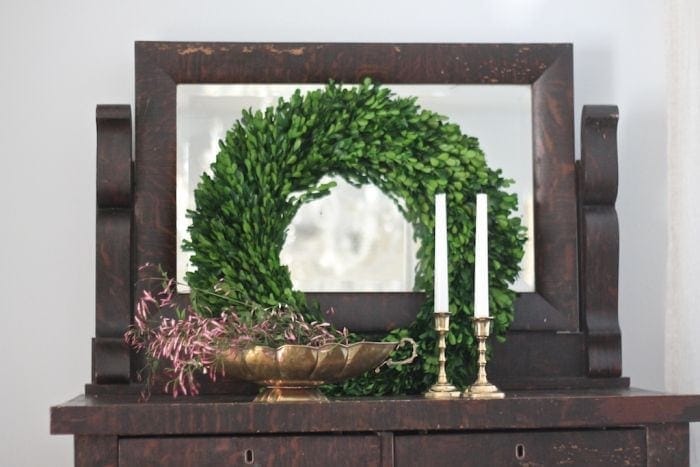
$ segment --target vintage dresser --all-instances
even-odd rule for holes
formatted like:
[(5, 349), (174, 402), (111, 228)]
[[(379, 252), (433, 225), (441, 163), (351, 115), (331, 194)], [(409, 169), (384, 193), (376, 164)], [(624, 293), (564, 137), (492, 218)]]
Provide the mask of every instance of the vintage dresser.
[[(97, 246), (96, 327), (92, 345), (93, 377), (81, 396), (51, 409), (51, 433), (74, 435), (76, 466), (218, 465), (385, 466), (627, 465), (688, 466), (689, 458), (688, 422), (700, 420), (700, 396), (666, 394), (632, 389), (621, 368), (621, 341), (617, 315), (618, 295), (617, 152), (616, 133), (618, 114), (615, 106), (585, 106), (581, 116), (581, 160), (574, 156), (573, 50), (571, 44), (274, 44), (140, 42), (136, 44), (135, 126), (128, 105), (102, 105), (97, 107)], [(132, 319), (138, 266), (148, 261), (175, 270), (176, 86), (188, 83), (324, 83), (331, 79), (354, 84), (367, 75), (386, 83), (523, 84), (531, 86), (535, 236), (535, 292), (521, 293), (516, 303), (516, 318), (505, 344), (495, 344), (488, 375), (508, 394), (504, 400), (428, 400), (418, 396), (340, 399), (325, 403), (251, 403), (250, 385), (205, 386), (203, 396), (176, 398), (157, 394), (146, 403), (137, 401), (142, 385), (135, 380), (141, 361), (124, 345), (122, 335)], [(379, 331), (412, 321), (422, 294), (339, 294), (317, 295), (322, 302), (336, 307), (335, 323), (357, 330)]]

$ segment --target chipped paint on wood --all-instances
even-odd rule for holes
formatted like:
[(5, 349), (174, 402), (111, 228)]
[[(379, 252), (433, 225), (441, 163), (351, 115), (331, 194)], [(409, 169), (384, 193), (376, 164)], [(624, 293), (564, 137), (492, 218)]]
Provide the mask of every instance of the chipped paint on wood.
[(286, 54), (296, 56), (300, 56), (304, 54), (305, 47), (287, 48), (278, 48), (274, 45), (270, 45), (266, 47), (269, 52), (276, 54)]
[(212, 47), (198, 46), (191, 46), (184, 49), (178, 51), (178, 55), (188, 55), (196, 53), (202, 53), (206, 55), (212, 55), (214, 51)]

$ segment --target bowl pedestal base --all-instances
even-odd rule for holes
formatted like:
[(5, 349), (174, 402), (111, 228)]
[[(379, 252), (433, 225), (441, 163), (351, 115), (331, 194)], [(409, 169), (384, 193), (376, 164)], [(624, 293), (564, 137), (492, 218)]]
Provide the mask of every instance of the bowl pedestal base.
[(266, 386), (254, 400), (254, 402), (307, 402), (311, 401), (324, 402), (329, 402), (328, 398), (316, 387), (286, 386)]

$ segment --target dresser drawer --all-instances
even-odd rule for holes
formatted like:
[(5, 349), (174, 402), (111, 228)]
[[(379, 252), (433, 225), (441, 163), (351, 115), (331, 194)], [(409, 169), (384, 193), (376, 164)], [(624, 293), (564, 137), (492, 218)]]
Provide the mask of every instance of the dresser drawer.
[(525, 466), (529, 467), (558, 465), (575, 466), (599, 466), (622, 465), (629, 466), (646, 465), (645, 432), (641, 429), (613, 429), (607, 430), (505, 432), (416, 435), (395, 436), (395, 465), (402, 467), (409, 466)]
[(305, 466), (378, 466), (380, 461), (380, 441), (378, 436), (370, 435), (329, 436), (319, 435), (317, 436), (253, 436), (231, 437), (174, 437), (152, 438), (123, 438), (119, 440), (119, 466), (124, 467), (170, 466)]

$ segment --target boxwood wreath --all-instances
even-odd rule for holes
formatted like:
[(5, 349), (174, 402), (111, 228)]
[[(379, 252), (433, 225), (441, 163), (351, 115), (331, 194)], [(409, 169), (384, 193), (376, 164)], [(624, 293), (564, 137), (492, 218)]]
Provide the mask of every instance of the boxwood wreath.
[[(475, 210), (475, 193), (483, 192), (489, 195), (489, 264), (490, 304), (496, 336), (501, 340), (513, 318), (514, 293), (508, 287), (518, 274), (525, 236), (520, 218), (513, 215), (518, 197), (505, 191), (510, 183), (499, 170), (489, 169), (477, 139), (462, 133), (458, 125), (448, 122), (445, 117), (417, 105), (415, 98), (398, 98), (387, 88), (366, 79), (359, 86), (347, 87), (331, 82), (325, 88), (303, 94), (299, 91), (260, 112), (245, 111), (219, 144), (220, 150), (209, 174), (204, 174), (195, 192), (196, 209), (187, 213), (192, 222), (184, 249), (194, 252), (190, 260), (196, 269), (185, 277), (193, 290), (218, 290), (240, 299), (267, 305), (285, 303), (316, 319), (323, 319), (319, 307), (307, 303), (302, 292), (294, 290), (288, 268), (279, 261), (288, 226), (302, 204), (329, 194), (335, 183), (319, 184), (324, 175), (339, 175), (353, 185), (374, 184), (392, 199), (413, 228), (419, 245), (414, 289), (425, 291), (427, 298), (412, 326), (391, 331), (386, 340), (410, 336), (419, 343), (419, 358), (413, 365), (382, 370), (327, 389), (330, 394), (359, 396), (422, 393), (434, 382), (437, 374), (436, 338), (433, 326), (434, 194), (447, 193), (451, 329), (448, 335), (448, 374), (454, 384), (464, 387), (473, 380), (476, 345), (472, 330)], [(215, 295), (195, 292), (191, 296), (194, 308), (203, 315), (217, 315), (227, 304)]]

